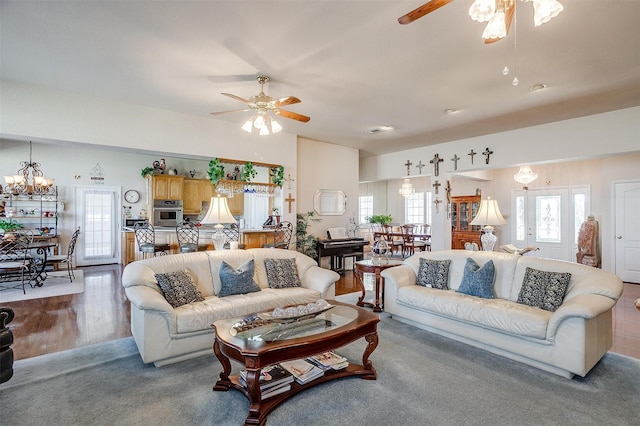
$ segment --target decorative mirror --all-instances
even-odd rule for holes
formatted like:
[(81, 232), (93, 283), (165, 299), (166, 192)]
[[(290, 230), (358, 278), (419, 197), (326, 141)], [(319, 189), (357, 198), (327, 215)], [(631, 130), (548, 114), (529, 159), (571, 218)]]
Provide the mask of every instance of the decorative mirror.
[(322, 189), (317, 191), (314, 197), (314, 209), (318, 215), (324, 216), (335, 215), (343, 215), (346, 210), (346, 196), (344, 192), (340, 190), (332, 190)]

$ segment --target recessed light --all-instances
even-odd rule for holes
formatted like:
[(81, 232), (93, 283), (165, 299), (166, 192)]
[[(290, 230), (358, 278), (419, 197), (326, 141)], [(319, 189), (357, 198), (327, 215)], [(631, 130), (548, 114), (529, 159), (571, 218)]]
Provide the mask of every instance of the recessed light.
[(536, 83), (530, 87), (530, 91), (536, 91), (544, 89), (548, 87), (549, 86), (543, 83)]
[(398, 127), (395, 125), (384, 125), (386, 126), (381, 126), (368, 130), (365, 131), (365, 133), (370, 134), (375, 134), (394, 130)]
[(453, 108), (448, 108), (443, 111), (448, 115), (456, 114), (460, 110)]

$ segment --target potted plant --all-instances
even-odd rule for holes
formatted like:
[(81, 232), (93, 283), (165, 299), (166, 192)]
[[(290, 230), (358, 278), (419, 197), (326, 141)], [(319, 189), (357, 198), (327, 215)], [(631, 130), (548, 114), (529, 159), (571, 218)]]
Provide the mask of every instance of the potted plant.
[(282, 187), (284, 182), (284, 168), (281, 164), (280, 166), (276, 168), (272, 168), (271, 171), (272, 180), (274, 184), (280, 187)]
[(0, 229), (3, 233), (1, 240), (10, 240), (14, 238), (13, 233), (18, 230), (23, 228), (24, 226), (17, 222), (13, 222), (9, 220), (0, 220)]
[(215, 158), (209, 162), (209, 166), (208, 175), (210, 182), (215, 186), (218, 182), (220, 180), (224, 178), (224, 166), (220, 162), (219, 158)]
[(317, 238), (313, 235), (308, 233), (307, 229), (311, 222), (320, 222), (322, 219), (314, 217), (316, 212), (310, 211), (306, 213), (297, 213), (296, 234), (296, 249), (297, 251), (315, 259), (317, 256), (316, 248), (317, 242)]
[(250, 183), (252, 179), (256, 177), (257, 173), (252, 163), (251, 162), (247, 162), (244, 167), (242, 174), (241, 180)]
[(392, 221), (393, 220), (391, 215), (373, 215), (365, 218), (370, 222), (368, 223), (377, 223), (383, 226), (385, 225), (389, 225)]
[(147, 178), (153, 176), (155, 173), (155, 169), (152, 167), (146, 167), (141, 170), (141, 175), (143, 178)]

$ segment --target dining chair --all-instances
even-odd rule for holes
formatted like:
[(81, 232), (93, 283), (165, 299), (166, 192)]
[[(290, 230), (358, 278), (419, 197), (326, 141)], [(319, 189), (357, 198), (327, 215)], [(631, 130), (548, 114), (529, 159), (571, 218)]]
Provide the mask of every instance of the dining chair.
[(404, 243), (403, 248), (403, 256), (405, 257), (410, 256), (414, 254), (416, 249), (423, 252), (426, 248), (426, 243), (418, 238), (416, 240), (416, 226), (412, 224), (406, 224), (401, 227), (402, 229)]
[(224, 235), (225, 233), (225, 241), (224, 248), (229, 248), (231, 242), (238, 242), (239, 244), (240, 236), (240, 232), (236, 224), (230, 224), (232, 225), (228, 228), (224, 228), (221, 230)]
[(197, 225), (193, 222), (189, 221), (182, 221), (176, 225), (176, 231), (179, 250), (180, 253), (187, 253), (194, 252), (198, 251), (199, 235), (199, 229)]
[(274, 232), (274, 247), (277, 248), (288, 249), (293, 232), (293, 227), (291, 222), (287, 221), (281, 221), (277, 226)]
[(13, 233), (10, 235), (5, 235), (0, 241), (0, 290), (22, 288), (24, 294), (26, 294), (25, 287), (25, 281), (30, 282), (33, 263), (33, 259), (30, 254), (29, 249), (29, 245), (33, 240), (33, 235), (28, 233)]
[(427, 251), (431, 251), (431, 226), (427, 224), (420, 224), (415, 226), (414, 230), (415, 240), (418, 244), (422, 246), (420, 250)]
[(75, 275), (73, 269), (73, 256), (77, 240), (80, 233), (80, 227), (78, 227), (71, 236), (68, 248), (66, 254), (61, 254), (48, 256), (46, 262), (46, 266), (58, 266), (62, 264), (66, 264), (67, 270), (68, 275), (71, 283), (75, 279)]
[(170, 249), (170, 244), (156, 244), (155, 239), (155, 231), (153, 226), (147, 222), (136, 222), (134, 225), (134, 231), (138, 245), (139, 252), (143, 253), (143, 258), (147, 254), (151, 254), (155, 257), (157, 253), (166, 254)]
[(382, 231), (385, 239), (391, 249), (392, 254), (398, 253), (398, 251), (402, 254), (404, 251), (404, 241), (402, 235), (398, 236), (394, 231), (392, 225), (382, 225)]

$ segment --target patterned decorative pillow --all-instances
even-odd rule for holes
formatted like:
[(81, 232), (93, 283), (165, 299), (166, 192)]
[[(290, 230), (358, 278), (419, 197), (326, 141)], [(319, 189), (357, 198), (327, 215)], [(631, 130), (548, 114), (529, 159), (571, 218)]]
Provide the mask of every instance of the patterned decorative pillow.
[(560, 273), (556, 272), (542, 271), (527, 267), (526, 269), (522, 287), (519, 294), (517, 302), (523, 304), (536, 307), (553, 312), (561, 306), (571, 277), (571, 273)]
[(260, 287), (255, 282), (253, 279), (254, 271), (254, 261), (252, 258), (236, 270), (226, 262), (222, 261), (220, 268), (219, 275), (221, 283), (221, 289), (217, 297), (223, 297), (231, 295), (248, 293), (261, 291)]
[(495, 275), (495, 267), (493, 262), (491, 259), (481, 267), (471, 258), (467, 258), (462, 281), (457, 291), (457, 292), (489, 299), (493, 299), (494, 295), (493, 291)]
[(439, 289), (449, 289), (448, 283), (449, 275), (449, 271), (451, 260), (436, 260), (420, 258), (420, 262), (417, 279), (417, 284), (423, 286)]
[(272, 259), (266, 258), (264, 260), (267, 276), (268, 286), (271, 288), (278, 288), (301, 287), (301, 282), (297, 270), (295, 258), (281, 259)]
[(184, 270), (162, 274), (155, 274), (155, 277), (162, 291), (165, 298), (174, 308), (197, 301), (204, 301), (202, 294), (198, 290), (191, 274), (188, 270)]

